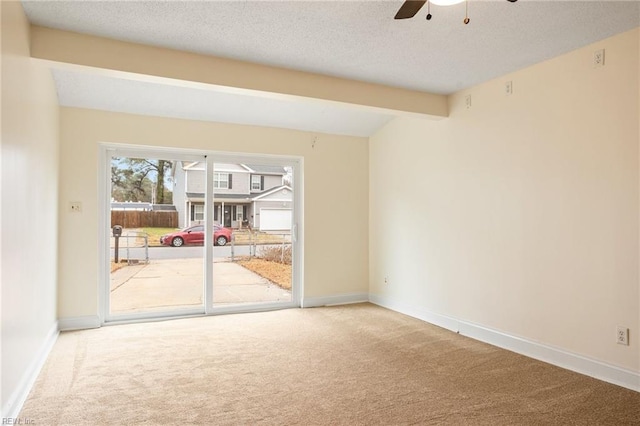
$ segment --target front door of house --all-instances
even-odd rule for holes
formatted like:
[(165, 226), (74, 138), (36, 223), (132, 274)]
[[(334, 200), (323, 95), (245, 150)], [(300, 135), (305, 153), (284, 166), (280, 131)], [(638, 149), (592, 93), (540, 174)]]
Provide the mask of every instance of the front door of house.
[(223, 226), (227, 227), (231, 227), (232, 225), (232, 216), (231, 214), (232, 206), (226, 205), (224, 208), (224, 219)]

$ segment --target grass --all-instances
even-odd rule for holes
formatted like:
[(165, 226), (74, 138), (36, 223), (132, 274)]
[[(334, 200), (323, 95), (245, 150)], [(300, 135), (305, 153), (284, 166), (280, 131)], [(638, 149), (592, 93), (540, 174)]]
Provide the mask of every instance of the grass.
[(161, 246), (160, 241), (160, 237), (166, 234), (174, 232), (180, 229), (175, 228), (153, 228), (142, 228), (142, 232), (146, 233), (148, 236), (148, 244), (150, 247), (157, 246)]

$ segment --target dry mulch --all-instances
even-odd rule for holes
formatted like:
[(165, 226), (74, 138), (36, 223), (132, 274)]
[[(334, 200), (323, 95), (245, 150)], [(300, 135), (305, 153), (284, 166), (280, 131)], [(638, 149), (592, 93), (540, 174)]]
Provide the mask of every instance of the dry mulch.
[(291, 265), (289, 265), (257, 258), (250, 258), (252, 259), (239, 260), (237, 263), (244, 267), (276, 284), (282, 288), (287, 290), (291, 290)]
[(127, 264), (122, 262), (120, 263), (115, 263), (112, 259), (111, 261), (110, 272), (112, 273), (126, 266), (127, 266)]

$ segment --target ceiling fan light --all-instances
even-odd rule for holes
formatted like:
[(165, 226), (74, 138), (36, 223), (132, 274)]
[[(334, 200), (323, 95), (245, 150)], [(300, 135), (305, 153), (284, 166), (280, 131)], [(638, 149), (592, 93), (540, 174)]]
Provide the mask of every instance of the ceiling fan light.
[(460, 3), (461, 3), (466, 0), (429, 0), (429, 2), (435, 5), (440, 6), (447, 6), (454, 5)]

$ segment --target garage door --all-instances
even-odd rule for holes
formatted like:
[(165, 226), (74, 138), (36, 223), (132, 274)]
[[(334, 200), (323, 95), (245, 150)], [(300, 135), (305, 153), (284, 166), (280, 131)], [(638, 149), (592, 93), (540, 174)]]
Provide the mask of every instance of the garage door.
[(264, 208), (260, 210), (260, 231), (286, 230), (290, 230), (292, 221), (291, 218), (291, 209), (268, 209)]

